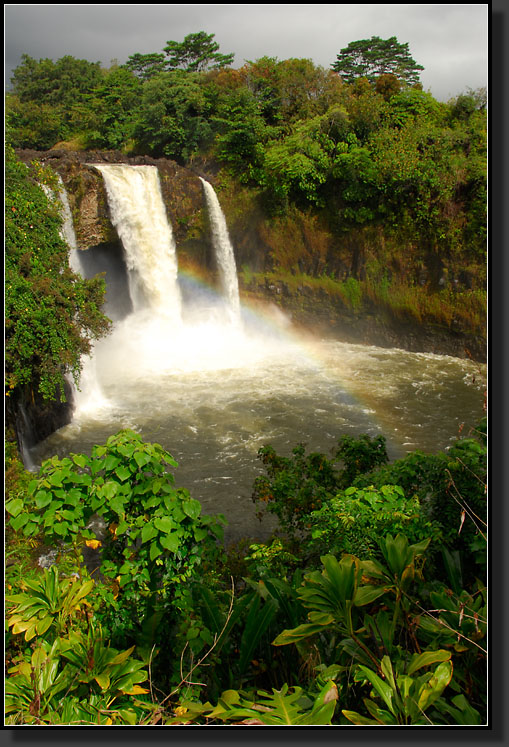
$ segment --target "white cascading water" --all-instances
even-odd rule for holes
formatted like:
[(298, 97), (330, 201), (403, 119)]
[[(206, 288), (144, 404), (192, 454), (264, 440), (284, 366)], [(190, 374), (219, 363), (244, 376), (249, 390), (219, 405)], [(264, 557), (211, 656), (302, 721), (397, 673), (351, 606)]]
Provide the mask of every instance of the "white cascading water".
[[(73, 406), (75, 415), (100, 407), (104, 407), (107, 403), (98, 380), (94, 348), (92, 344), (90, 354), (81, 357), (81, 371), (79, 389), (76, 385), (72, 376), (67, 377), (73, 393)], [(71, 211), (66, 190), (61, 177), (57, 174), (59, 189), (58, 196), (62, 218), (61, 236), (69, 247), (69, 267), (77, 274), (82, 275), (82, 270)], [(56, 198), (53, 192), (48, 186), (42, 185), (50, 200)]]
[(156, 316), (165, 317), (176, 325), (181, 321), (181, 301), (177, 278), (178, 269), (175, 244), (171, 226), (168, 221), (160, 187), (158, 169), (152, 166), (108, 165), (94, 164), (102, 174), (108, 197), (112, 220), (124, 248), (132, 303), (135, 313), (148, 306)]
[(237, 324), (240, 320), (240, 305), (237, 273), (233, 248), (231, 243), (225, 218), (215, 191), (209, 182), (200, 177), (205, 194), (211, 226), (214, 247), (220, 273), (223, 291), (229, 310), (232, 322)]

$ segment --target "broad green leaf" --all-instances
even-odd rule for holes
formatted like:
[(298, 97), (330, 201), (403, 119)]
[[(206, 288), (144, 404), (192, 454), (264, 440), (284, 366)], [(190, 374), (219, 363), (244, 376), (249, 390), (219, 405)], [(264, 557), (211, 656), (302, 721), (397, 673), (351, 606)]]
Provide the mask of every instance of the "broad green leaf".
[(62, 522), (55, 524), (53, 528), (55, 532), (59, 535), (63, 537), (64, 536), (69, 532), (69, 524), (66, 522)]
[(143, 526), (141, 534), (141, 538), (142, 544), (151, 539), (157, 534), (156, 530), (153, 524), (150, 521)]
[(354, 600), (354, 605), (360, 607), (371, 603), (378, 598), (384, 594), (388, 590), (384, 587), (380, 587), (370, 586), (366, 585), (358, 588), (355, 594)]
[(110, 665), (120, 664), (127, 660), (130, 656), (134, 650), (135, 646), (134, 646), (118, 654), (110, 661)]
[(392, 714), (388, 711), (382, 708), (375, 702), (364, 697), (363, 701), (365, 706), (369, 713), (375, 720), (381, 724), (386, 725), (397, 725), (397, 718)]
[(34, 668), (38, 668), (46, 662), (47, 655), (44, 649), (40, 646), (36, 648), (31, 657), (31, 663)]
[(124, 496), (116, 496), (110, 500), (110, 508), (119, 516), (123, 515), (124, 511)]
[(319, 694), (316, 699), (314, 704), (313, 709), (320, 707), (332, 701), (338, 701), (338, 691), (337, 686), (334, 681), (330, 680), (323, 686)]
[[(118, 524), (117, 528), (116, 529), (116, 536), (120, 536), (126, 532), (129, 528), (129, 524), (123, 519), (121, 519)], [(122, 506), (122, 511), (123, 509), (123, 504), (121, 504)]]
[(149, 552), (150, 558), (152, 561), (162, 554), (163, 551), (159, 545), (157, 541), (152, 541), (150, 546), (150, 550)]
[(134, 453), (134, 458), (137, 464), (140, 469), (147, 465), (151, 460), (151, 456), (144, 452), (136, 451), (138, 452)]
[[(14, 517), (18, 515), (23, 508), (24, 505), (22, 500), (18, 498), (13, 498), (15, 499), (10, 500), (5, 503), (5, 510), (9, 513)], [(51, 496), (50, 499), (51, 501)]]
[(193, 519), (197, 519), (201, 512), (201, 505), (198, 500), (192, 499), (187, 500), (182, 503), (182, 508), (186, 515)]
[(52, 494), (48, 491), (39, 491), (35, 496), (35, 503), (37, 508), (40, 509), (50, 504), (53, 498)]
[(108, 673), (106, 672), (101, 672), (103, 673), (97, 674), (94, 678), (104, 692), (109, 686), (110, 682), (110, 678)]
[(442, 662), (450, 660), (451, 656), (451, 652), (442, 649), (435, 651), (426, 651), (420, 654), (414, 654), (411, 659), (408, 667), (407, 674), (411, 675), (416, 671), (421, 668), (437, 662)]
[(362, 725), (370, 726), (374, 725), (376, 726), (380, 726), (379, 722), (372, 719), (369, 719), (354, 711), (346, 710), (342, 710), (342, 714), (350, 721), (356, 725), (364, 726)]
[(180, 544), (179, 537), (174, 533), (160, 536), (159, 539), (160, 544), (167, 550), (170, 552), (175, 553), (179, 550)]
[(82, 454), (73, 454), (72, 456), (72, 460), (73, 460), (75, 464), (82, 468), (84, 468), (88, 466), (88, 462), (89, 460)]
[(121, 482), (123, 482), (127, 480), (131, 476), (131, 472), (128, 468), (123, 465), (121, 465), (115, 469), (115, 474), (117, 475)]
[(174, 531), (176, 527), (176, 523), (173, 519), (169, 517), (164, 516), (162, 517), (156, 517), (153, 522), (155, 527), (160, 531), (166, 533), (170, 533)]
[(36, 626), (36, 631), (38, 635), (42, 635), (48, 630), (51, 625), (53, 621), (53, 617), (49, 616), (46, 616), (39, 621)]
[(120, 459), (112, 454), (109, 454), (103, 462), (102, 467), (106, 472), (110, 472), (116, 469), (120, 463)]
[(135, 444), (122, 444), (118, 446), (118, 452), (122, 454), (124, 456), (128, 458), (131, 458), (137, 447)]
[(94, 587), (95, 583), (93, 579), (91, 579), (78, 586), (73, 592), (70, 596), (71, 601), (72, 599), (72, 604), (75, 604), (86, 597)]
[(57, 486), (61, 486), (68, 475), (68, 472), (63, 470), (58, 470), (49, 475), (49, 481), (52, 485)]
[(117, 482), (113, 481), (108, 481), (101, 487), (100, 492), (107, 500), (112, 500), (115, 496), (119, 490), (119, 486)]
[(374, 672), (363, 665), (359, 665), (358, 670), (362, 672), (372, 685), (377, 694), (383, 699), (390, 711), (394, 714), (393, 697), (393, 692), (390, 686), (385, 682)]
[(313, 707), (311, 712), (297, 718), (293, 723), (298, 725), (305, 726), (303, 725), (310, 726), (331, 725), (331, 721), (335, 710), (335, 702), (331, 701), (320, 707)]
[(423, 554), (427, 548), (430, 543), (431, 539), (427, 538), (417, 543), (415, 543), (411, 545), (410, 544), (410, 548), (416, 556)]
[(18, 531), (28, 523), (29, 519), (29, 515), (26, 513), (22, 513), (10, 519), (9, 523), (15, 531)]
[(420, 709), (424, 711), (430, 705), (440, 696), (451, 680), (453, 672), (453, 668), (451, 660), (438, 665), (430, 679), (421, 689), (418, 700), (418, 705)]
[(295, 643), (303, 639), (311, 636), (319, 632), (323, 631), (326, 626), (316, 623), (309, 623), (307, 624), (303, 624), (293, 629), (287, 630), (283, 630), (274, 640), (272, 644), (277, 646)]

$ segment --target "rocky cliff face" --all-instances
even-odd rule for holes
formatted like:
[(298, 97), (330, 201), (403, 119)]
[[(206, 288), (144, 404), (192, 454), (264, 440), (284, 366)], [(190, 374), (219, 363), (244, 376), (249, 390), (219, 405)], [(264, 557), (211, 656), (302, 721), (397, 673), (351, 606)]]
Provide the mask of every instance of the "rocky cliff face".
[(153, 165), (158, 167), (163, 198), (183, 261), (206, 263), (210, 260), (210, 244), (205, 224), (203, 194), (198, 175), (168, 159), (154, 159), (143, 156), (129, 158), (118, 152), (81, 152), (53, 149), (45, 152), (17, 150), (18, 159), (26, 163), (35, 160), (57, 172), (65, 185), (73, 217), (76, 236), (79, 250), (86, 250), (92, 247), (118, 241), (117, 233), (111, 222), (106, 194), (101, 173), (94, 168), (93, 164), (118, 163), (137, 165)]

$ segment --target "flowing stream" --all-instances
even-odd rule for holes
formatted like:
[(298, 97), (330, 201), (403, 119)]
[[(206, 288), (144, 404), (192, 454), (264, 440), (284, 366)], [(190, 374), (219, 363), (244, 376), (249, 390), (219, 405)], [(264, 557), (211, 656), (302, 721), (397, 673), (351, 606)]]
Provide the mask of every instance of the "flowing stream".
[[(120, 428), (134, 428), (145, 440), (159, 443), (177, 459), (176, 485), (187, 488), (202, 504), (205, 513), (223, 513), (228, 521), (227, 540), (246, 536), (266, 538), (275, 524), (270, 516), (259, 522), (251, 497), (253, 480), (264, 471), (256, 453), (267, 442), (287, 457), (298, 443), (305, 443), (309, 449), (331, 455), (341, 435), (384, 434), (391, 459), (417, 449), (433, 453), (447, 448), (461, 432), (465, 436), (483, 415), (485, 367), (465, 359), (349, 344), (337, 340), (297, 337), (281, 311), (268, 307), (263, 315), (233, 302), (224, 283), (220, 294), (179, 276), (171, 230), (159, 216), (162, 203), (155, 167), (100, 166), (107, 186), (112, 216), (124, 246), (129, 273), (136, 273), (135, 283), (128, 281), (133, 311), (115, 323), (112, 334), (97, 343), (87, 369), (92, 381), (82, 382), (72, 422), (35, 447), (31, 456), (37, 463), (55, 454), (89, 453), (94, 443), (102, 443)], [(219, 261), (234, 263), (233, 248)], [(236, 308), (236, 322), (232, 324), (232, 308)]]

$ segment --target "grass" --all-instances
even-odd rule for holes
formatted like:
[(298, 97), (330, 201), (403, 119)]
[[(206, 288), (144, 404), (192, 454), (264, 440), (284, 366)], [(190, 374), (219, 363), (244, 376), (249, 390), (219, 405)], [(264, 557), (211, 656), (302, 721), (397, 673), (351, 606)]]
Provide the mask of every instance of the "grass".
[(254, 273), (245, 265), (239, 273), (244, 284), (263, 287), (267, 281), (274, 284), (284, 283), (291, 293), (298, 293), (301, 288), (306, 287), (313, 291), (323, 291), (332, 298), (337, 298), (348, 308), (354, 312), (359, 313), (374, 306), (387, 312), (397, 319), (414, 321), (420, 324), (435, 324), (466, 333), (478, 335), (484, 338), (486, 334), (486, 325), (487, 295), (485, 290), (467, 290), (443, 289), (433, 293), (425, 286), (410, 285), (395, 281), (391, 282), (384, 278), (378, 281), (371, 278), (361, 281), (351, 277), (342, 281), (326, 275), (315, 277), (302, 273), (294, 273), (279, 269), (265, 273)]

